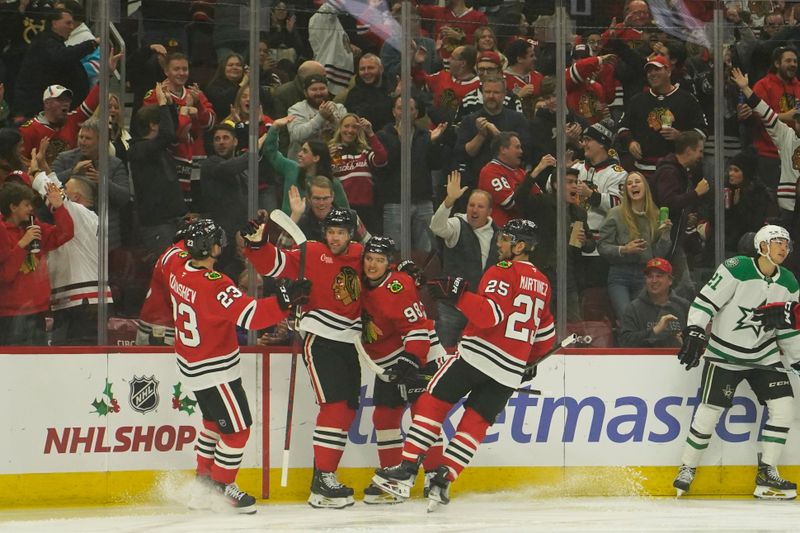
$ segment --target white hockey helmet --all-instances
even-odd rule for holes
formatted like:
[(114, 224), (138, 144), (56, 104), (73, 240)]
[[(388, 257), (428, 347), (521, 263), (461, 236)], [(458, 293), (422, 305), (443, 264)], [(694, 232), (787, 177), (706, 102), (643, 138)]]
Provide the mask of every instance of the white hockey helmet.
[(791, 248), (791, 238), (789, 232), (783, 227), (775, 225), (766, 225), (760, 229), (759, 229), (754, 238), (754, 244), (756, 251), (759, 255), (767, 255), (761, 252), (760, 243), (768, 243), (775, 239), (785, 239)]

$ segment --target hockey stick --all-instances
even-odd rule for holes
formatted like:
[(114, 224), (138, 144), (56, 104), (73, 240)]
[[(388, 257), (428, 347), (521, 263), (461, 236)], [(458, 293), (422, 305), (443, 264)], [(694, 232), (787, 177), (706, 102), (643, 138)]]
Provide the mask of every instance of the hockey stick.
[(721, 358), (705, 357), (706, 360), (713, 363), (719, 363), (740, 366), (752, 369), (756, 369), (770, 371), (776, 371), (782, 373), (800, 376), (800, 370), (791, 367), (787, 368), (783, 366), (772, 366), (746, 362), (733, 362), (725, 360)]
[(370, 357), (363, 345), (361, 337), (361, 333), (358, 333), (353, 336), (353, 343), (358, 354), (367, 366), (383, 381), (388, 382), (390, 378), (384, 369), (374, 361)]
[[(296, 306), (294, 310), (294, 334), (292, 342), (292, 358), (290, 371), (284, 445), (281, 472), (281, 486), (285, 488), (288, 484), (288, 471), (290, 454), (293, 408), (296, 380), (296, 372), (300, 341), (299, 336), (300, 306)], [(300, 260), (298, 274), (298, 280), (302, 280), (304, 276), (307, 240), (304, 234), (289, 216), (279, 209), (274, 209), (270, 214), (270, 219), (290, 235), (300, 249)]]
[[(534, 368), (543, 362), (543, 361), (557, 353), (560, 349), (565, 348), (574, 344), (580, 340), (588, 344), (592, 341), (590, 336), (580, 337), (577, 334), (573, 333), (566, 337), (552, 348), (534, 363), (526, 366), (526, 370)], [(542, 391), (541, 390), (526, 388), (516, 388), (515, 391), (522, 394), (541, 395)]]

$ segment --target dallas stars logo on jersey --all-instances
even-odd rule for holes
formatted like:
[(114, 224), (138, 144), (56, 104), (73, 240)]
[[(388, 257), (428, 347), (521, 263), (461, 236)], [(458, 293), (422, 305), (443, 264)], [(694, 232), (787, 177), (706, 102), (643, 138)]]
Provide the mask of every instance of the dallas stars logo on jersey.
[[(753, 316), (754, 308), (750, 308), (741, 306), (737, 306), (742, 315), (736, 322), (736, 326), (734, 327), (734, 331), (749, 329), (753, 331), (756, 336), (761, 336), (762, 332), (762, 328), (761, 324), (754, 321)], [(759, 306), (766, 305), (767, 301), (763, 301)]]

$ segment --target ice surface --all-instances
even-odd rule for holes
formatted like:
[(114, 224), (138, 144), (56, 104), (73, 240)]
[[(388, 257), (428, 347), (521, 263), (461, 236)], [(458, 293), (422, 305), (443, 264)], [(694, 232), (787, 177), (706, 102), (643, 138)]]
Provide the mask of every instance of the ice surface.
[(280, 504), (260, 503), (256, 516), (223, 516), (209, 512), (188, 512), (177, 504), (56, 509), (20, 509), (0, 511), (0, 532), (23, 533), (27, 532), (90, 533), (128, 532), (147, 533), (176, 532), (335, 531), (438, 531), (476, 532), (495, 531), (538, 531), (561, 532), (586, 531), (797, 531), (800, 526), (800, 505), (795, 501), (778, 502), (749, 499), (690, 499), (635, 497), (601, 498), (536, 498), (530, 494), (497, 494), (456, 496), (448, 507), (427, 515), (425, 500), (417, 499), (394, 506), (368, 506), (359, 501), (353, 507), (343, 510), (315, 510), (304, 504)]

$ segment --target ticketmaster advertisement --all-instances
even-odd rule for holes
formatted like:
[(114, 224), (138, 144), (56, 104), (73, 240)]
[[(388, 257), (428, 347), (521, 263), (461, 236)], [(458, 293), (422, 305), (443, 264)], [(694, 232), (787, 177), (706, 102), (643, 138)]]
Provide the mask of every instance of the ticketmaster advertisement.
[[(5, 378), (0, 395), (6, 408), (4, 439), (0, 439), (0, 474), (191, 470), (194, 466), (193, 445), (201, 417), (193, 396), (181, 383), (172, 353), (117, 353), (65, 354), (61, 353), (0, 355), (0, 370)], [(701, 370), (684, 371), (673, 355), (634, 354), (626, 355), (596, 355), (588, 354), (555, 356), (542, 364), (531, 386), (542, 393), (535, 395), (515, 393), (487, 435), (472, 464), (476, 466), (677, 466), (697, 397)], [(734, 407), (724, 413), (716, 429), (716, 435), (702, 460), (705, 465), (754, 465), (759, 431), (767, 416), (745, 383), (732, 393)], [(280, 468), (284, 440), (291, 354), (274, 353), (263, 356), (269, 367), (269, 468)], [(290, 468), (312, 468), (312, 434), (317, 410), (302, 361), (297, 366)], [(378, 460), (371, 420), (374, 376), (364, 369), (361, 402), (342, 462), (342, 467), (374, 467)], [(261, 468), (262, 445), (261, 354), (242, 354), (242, 375), (255, 421), (244, 457), (243, 468)], [(782, 464), (800, 465), (800, 438), (797, 427), (792, 427)], [(456, 405), (444, 427), (445, 437), (452, 436), (463, 410)], [(407, 413), (404, 424), (407, 429), (410, 419)], [(797, 391), (796, 377), (790, 377)]]

